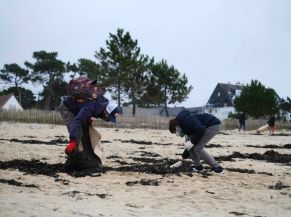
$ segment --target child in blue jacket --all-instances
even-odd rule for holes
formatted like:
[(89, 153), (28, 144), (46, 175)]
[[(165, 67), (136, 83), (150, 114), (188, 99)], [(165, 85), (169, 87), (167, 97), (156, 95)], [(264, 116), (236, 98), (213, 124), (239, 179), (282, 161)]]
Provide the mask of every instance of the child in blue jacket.
[(68, 96), (63, 97), (60, 105), (59, 110), (69, 131), (69, 137), (70, 141), (65, 150), (65, 153), (70, 156), (70, 155), (74, 154), (77, 150), (80, 143), (83, 135), (83, 131), (82, 129), (85, 124), (87, 126), (92, 124), (92, 117), (96, 118), (100, 118), (108, 122), (116, 122), (116, 116), (118, 116), (119, 112), (118, 106), (115, 103), (108, 101), (108, 99), (103, 96), (102, 90), (96, 86), (97, 80), (92, 80), (86, 77), (78, 77), (70, 81), (67, 89), (68, 91)]
[(113, 102), (109, 101), (103, 96), (99, 96), (96, 100), (88, 101), (82, 101), (74, 100), (69, 97), (64, 97), (60, 105), (59, 109), (62, 116), (64, 120), (69, 132), (69, 137), (70, 141), (65, 150), (65, 154), (69, 155), (73, 154), (76, 150), (80, 142), (83, 135), (82, 125), (92, 125), (92, 117), (96, 118), (100, 118), (108, 122), (116, 122), (116, 118), (119, 114), (119, 110), (117, 105)]
[[(200, 160), (202, 160), (209, 165), (214, 172), (218, 173), (222, 173), (223, 169), (213, 157), (207, 153), (204, 147), (215, 135), (219, 133), (221, 123), (219, 119), (212, 115), (207, 113), (203, 114), (192, 114), (187, 110), (183, 110), (173, 119), (169, 120), (169, 129), (171, 133), (175, 133), (182, 136), (185, 135), (187, 136), (186, 141), (184, 145), (185, 152), (183, 154), (182, 159), (186, 158), (190, 155), (194, 165), (193, 171), (202, 171), (203, 167)], [(182, 165), (182, 162), (180, 161), (170, 167), (177, 167)]]

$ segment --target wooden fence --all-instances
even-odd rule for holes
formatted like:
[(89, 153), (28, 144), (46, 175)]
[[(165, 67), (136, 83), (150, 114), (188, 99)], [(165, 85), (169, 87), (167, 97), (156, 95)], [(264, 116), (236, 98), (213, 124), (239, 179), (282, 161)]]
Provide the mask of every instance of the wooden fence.
[[(59, 112), (55, 111), (31, 110), (16, 111), (12, 111), (0, 110), (0, 121), (20, 122), (29, 123), (52, 124), (64, 124), (64, 123)], [(104, 127), (129, 128), (138, 128), (161, 129), (168, 129), (168, 125), (169, 117), (147, 116), (134, 116), (124, 115), (119, 117), (118, 118), (118, 123), (114, 124), (105, 122), (99, 119), (94, 122), (97, 126)], [(222, 130), (227, 130), (238, 129), (239, 125), (237, 119), (227, 119), (222, 122)], [(246, 121), (246, 130), (252, 130), (256, 129), (265, 124), (267, 121), (263, 119), (261, 120), (252, 120), (250, 119)], [(282, 123), (277, 121), (276, 124), (278, 129), (284, 129), (291, 130), (291, 123)]]

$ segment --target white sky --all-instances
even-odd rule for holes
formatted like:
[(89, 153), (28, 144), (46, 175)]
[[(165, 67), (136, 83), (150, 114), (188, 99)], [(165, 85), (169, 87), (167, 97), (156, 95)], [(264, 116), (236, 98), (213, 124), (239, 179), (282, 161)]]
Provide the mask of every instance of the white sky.
[[(253, 79), (259, 79), (265, 86), (273, 88), (282, 97), (291, 97), (291, 0), (285, 0), (168, 0), (46, 0), (0, 0), (0, 7), (0, 68), (5, 64), (14, 62), (22, 66), (25, 60), (32, 61), (32, 52), (41, 50), (58, 52), (60, 60), (65, 61), (76, 62), (80, 57), (95, 60), (94, 53), (104, 46), (110, 32), (115, 34), (117, 29), (121, 28), (130, 33), (133, 39), (137, 39), (143, 54), (155, 57), (156, 62), (166, 58), (168, 64), (173, 65), (182, 73), (186, 74), (190, 83), (194, 88), (188, 98), (182, 105), (188, 107), (205, 105), (207, 101), (218, 82), (231, 83), (241, 82), (248, 83)], [(0, 83), (0, 90), (4, 88), (6, 84)], [(35, 93), (38, 87), (33, 87)]]

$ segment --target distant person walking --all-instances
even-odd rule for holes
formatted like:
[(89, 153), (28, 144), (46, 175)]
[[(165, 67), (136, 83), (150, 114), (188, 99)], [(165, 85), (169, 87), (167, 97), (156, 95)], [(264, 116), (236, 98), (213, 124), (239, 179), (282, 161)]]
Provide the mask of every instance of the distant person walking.
[(239, 115), (239, 125), (240, 123), (239, 132), (242, 128), (245, 132), (245, 122), (246, 118), (244, 112), (241, 112)]
[(267, 122), (269, 126), (269, 130), (271, 134), (274, 134), (275, 128), (275, 120), (276, 122), (275, 115), (273, 114), (271, 115), (270, 116), (268, 122)]

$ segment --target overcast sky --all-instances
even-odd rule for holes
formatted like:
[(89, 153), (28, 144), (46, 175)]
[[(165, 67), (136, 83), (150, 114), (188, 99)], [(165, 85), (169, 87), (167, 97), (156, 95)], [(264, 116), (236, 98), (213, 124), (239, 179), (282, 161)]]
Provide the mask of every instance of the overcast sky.
[[(0, 0), (0, 67), (8, 63), (16, 63), (22, 66), (26, 60), (32, 61), (32, 52), (41, 50), (58, 52), (60, 60), (65, 61), (76, 62), (80, 57), (95, 60), (94, 53), (104, 46), (110, 32), (115, 34), (119, 27), (130, 33), (133, 39), (137, 39), (143, 53), (153, 57), (158, 61), (165, 59), (168, 63), (187, 75), (189, 82), (194, 88), (186, 101), (182, 105), (188, 107), (205, 105), (207, 101), (218, 82), (226, 83), (231, 82), (250, 83), (251, 79), (259, 79), (265, 86), (273, 88), (282, 97), (291, 97), (291, 0), (285, 0), (160, 0), (40, 0)], [(1, 81), (0, 90), (5, 87)], [(37, 92), (37, 88), (33, 87), (34, 92)]]

